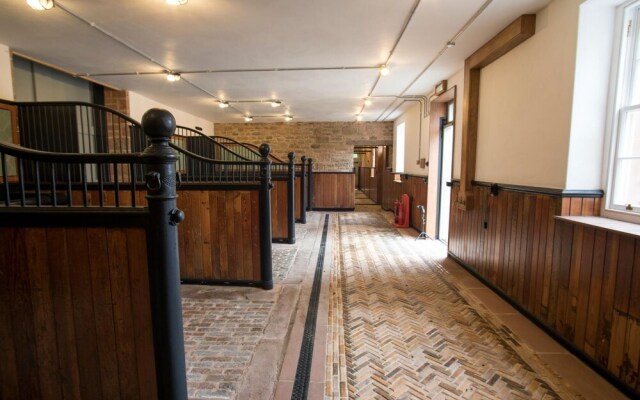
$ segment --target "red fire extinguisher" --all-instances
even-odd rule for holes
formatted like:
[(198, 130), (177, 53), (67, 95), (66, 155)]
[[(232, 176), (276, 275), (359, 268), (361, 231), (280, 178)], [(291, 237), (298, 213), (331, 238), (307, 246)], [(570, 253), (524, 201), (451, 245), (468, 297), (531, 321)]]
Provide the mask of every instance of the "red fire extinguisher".
[(401, 196), (401, 201), (396, 201), (394, 204), (394, 210), (397, 210), (396, 217), (394, 220), (394, 226), (396, 227), (407, 228), (409, 225), (409, 197), (406, 193)]

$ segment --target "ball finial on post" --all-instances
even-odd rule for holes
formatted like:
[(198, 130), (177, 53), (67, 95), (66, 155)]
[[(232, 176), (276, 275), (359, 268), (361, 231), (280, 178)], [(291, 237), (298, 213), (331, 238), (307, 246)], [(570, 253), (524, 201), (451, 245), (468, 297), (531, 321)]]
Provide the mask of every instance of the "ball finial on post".
[(176, 121), (173, 115), (168, 111), (163, 109), (153, 108), (144, 113), (141, 122), (144, 133), (152, 140), (167, 140), (174, 134), (176, 127)]
[(293, 152), (289, 152), (287, 158), (288, 156), (288, 158), (292, 163), (295, 158), (295, 153)]
[(271, 147), (267, 144), (263, 144), (265, 143), (261, 144), (259, 148), (259, 152), (263, 158), (267, 158), (268, 156), (271, 152)]

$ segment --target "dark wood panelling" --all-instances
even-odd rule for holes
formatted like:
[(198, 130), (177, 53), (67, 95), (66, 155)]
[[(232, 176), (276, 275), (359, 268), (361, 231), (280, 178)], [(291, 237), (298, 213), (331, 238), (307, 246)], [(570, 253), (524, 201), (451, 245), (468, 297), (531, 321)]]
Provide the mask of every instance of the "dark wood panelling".
[(146, 238), (143, 228), (0, 228), (0, 321), (0, 397), (8, 399), (29, 398), (55, 399), (60, 398), (119, 399), (156, 398), (155, 366), (147, 269)]
[(382, 198), (382, 208), (389, 210), (393, 210), (395, 200), (399, 200), (402, 194), (408, 194), (410, 199), (410, 225), (418, 231), (422, 231), (422, 217), (420, 212), (416, 207), (419, 205), (427, 206), (427, 198), (428, 186), (426, 177), (422, 177), (407, 175), (401, 175), (401, 181), (396, 183), (393, 179), (393, 173), (387, 170), (383, 172), (382, 185), (383, 185)]
[(302, 207), (305, 207), (302, 203), (303, 200), (301, 194), (301, 190), (302, 178), (297, 176), (295, 179), (294, 184), (294, 190), (295, 196), (294, 194), (295, 204), (295, 216), (296, 220), (297, 220), (301, 219), (302, 215)]
[(312, 205), (314, 209), (353, 209), (355, 206), (355, 175), (350, 173), (313, 172), (313, 196)]
[(257, 191), (193, 191), (180, 190), (178, 200), (178, 207), (185, 212), (186, 218), (178, 227), (181, 278), (192, 280), (229, 280), (260, 281), (260, 265), (258, 215), (258, 199), (259, 195)]
[[(632, 388), (637, 391), (640, 356), (640, 323), (638, 318), (640, 307), (640, 239), (613, 232), (556, 219), (556, 215), (593, 215), (598, 213), (600, 199), (591, 197), (572, 198), (518, 191), (500, 190), (497, 196), (491, 196), (489, 187), (475, 185), (473, 191), (475, 209), (462, 211), (451, 205), (449, 252), (534, 317), (568, 342), (579, 352)], [(454, 185), (453, 191), (456, 195), (460, 186)]]
[(273, 180), (273, 189), (271, 190), (272, 234), (273, 239), (278, 239), (285, 240), (289, 237), (288, 226), (288, 217), (287, 210), (288, 206), (287, 199), (287, 181), (281, 180)]

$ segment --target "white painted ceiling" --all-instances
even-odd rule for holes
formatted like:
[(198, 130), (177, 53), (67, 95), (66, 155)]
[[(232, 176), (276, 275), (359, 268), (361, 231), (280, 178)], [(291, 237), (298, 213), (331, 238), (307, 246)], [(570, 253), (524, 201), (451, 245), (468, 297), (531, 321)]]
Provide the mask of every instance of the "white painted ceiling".
[[(461, 69), (465, 58), (520, 15), (539, 11), (551, 0), (190, 0), (184, 6), (169, 6), (162, 0), (60, 0), (52, 10), (35, 12), (22, 0), (0, 0), (0, 42), (21, 54), (114, 87), (131, 90), (158, 101), (215, 122), (242, 122), (243, 114), (276, 117), (290, 111), (296, 121), (353, 121), (363, 107), (364, 99), (372, 89), (373, 105), (364, 107), (364, 121), (393, 120), (402, 113), (401, 100), (378, 96), (425, 95), (431, 92), (436, 83)], [(172, 84), (165, 79), (164, 69), (181, 73), (182, 79)], [(280, 99), (284, 107), (273, 108), (267, 103), (236, 101)], [(392, 73), (379, 78), (378, 68), (387, 61)], [(217, 99), (230, 100), (233, 108), (219, 109)], [(453, 37), (456, 45), (437, 57)], [(282, 121), (278, 118), (254, 118), (258, 122)], [(471, 24), (455, 37), (471, 19)]]

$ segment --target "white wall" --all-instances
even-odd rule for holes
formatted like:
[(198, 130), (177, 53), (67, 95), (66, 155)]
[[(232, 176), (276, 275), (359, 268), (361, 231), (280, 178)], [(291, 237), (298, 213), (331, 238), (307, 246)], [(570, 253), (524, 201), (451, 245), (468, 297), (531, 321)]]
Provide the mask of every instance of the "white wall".
[(454, 123), (454, 146), (453, 169), (452, 177), (455, 179), (460, 179), (461, 163), (462, 124), (464, 91), (464, 65), (461, 65), (461, 69), (448, 79), (448, 88), (456, 87), (456, 97)]
[(580, 6), (578, 33), (577, 54), (570, 141), (566, 182), (565, 187), (569, 189), (600, 189), (605, 156), (604, 148), (607, 117), (607, 108), (616, 16), (616, 11), (614, 5), (589, 0)]
[(183, 111), (163, 104), (143, 96), (135, 92), (129, 91), (129, 98), (130, 116), (137, 121), (141, 121), (143, 114), (148, 110), (152, 108), (160, 108), (165, 109), (172, 113), (176, 119), (177, 125), (185, 126), (193, 129), (197, 126), (203, 128), (202, 132), (208, 135), (214, 135), (214, 124), (212, 121), (206, 120)]
[(394, 122), (394, 144), (395, 142), (395, 133), (397, 125), (403, 122), (405, 123), (405, 153), (404, 173), (414, 175), (425, 176), (429, 174), (427, 168), (421, 168), (415, 163), (421, 158), (425, 158), (428, 162), (429, 156), (428, 118), (422, 118), (421, 108), (422, 106), (420, 102), (412, 102), (410, 107), (399, 117)]
[(13, 86), (10, 49), (6, 46), (0, 43), (0, 99), (14, 100), (14, 93)]
[(579, 0), (555, 0), (547, 7), (538, 13), (535, 35), (493, 63), (481, 70), (481, 76), (476, 180), (483, 181), (555, 188), (564, 188), (566, 182), (576, 51)]

